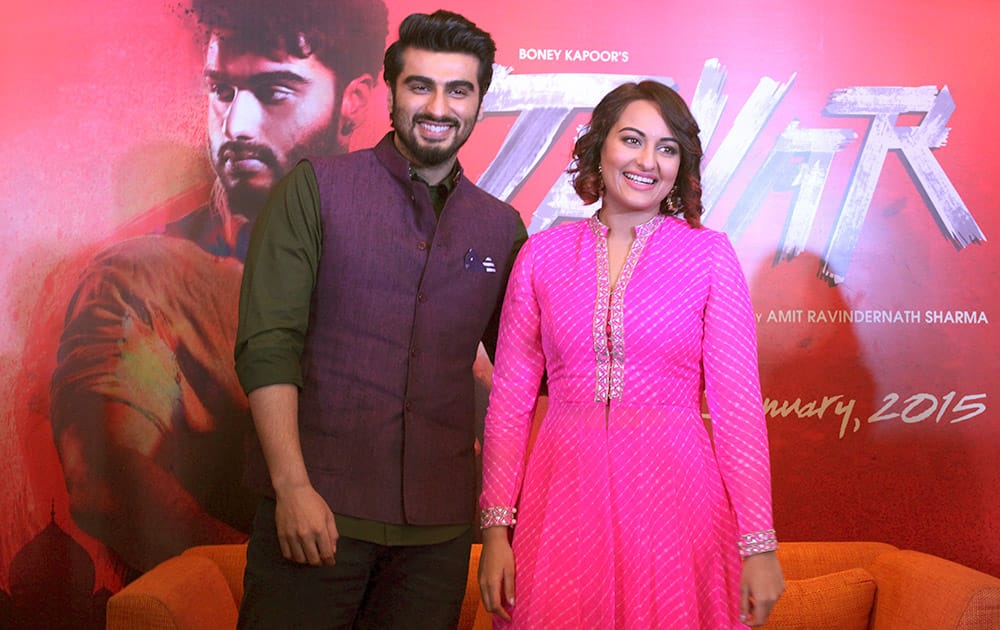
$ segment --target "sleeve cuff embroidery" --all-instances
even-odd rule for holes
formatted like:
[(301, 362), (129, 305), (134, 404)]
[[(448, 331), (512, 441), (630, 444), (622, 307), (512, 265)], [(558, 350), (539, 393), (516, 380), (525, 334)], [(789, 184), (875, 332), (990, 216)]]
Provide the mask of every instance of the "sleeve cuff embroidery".
[(481, 529), (499, 526), (512, 526), (516, 524), (516, 514), (517, 508), (502, 506), (495, 506), (481, 510)]
[(739, 539), (738, 544), (741, 557), (744, 558), (754, 555), (773, 551), (777, 550), (778, 545), (774, 528), (743, 535)]

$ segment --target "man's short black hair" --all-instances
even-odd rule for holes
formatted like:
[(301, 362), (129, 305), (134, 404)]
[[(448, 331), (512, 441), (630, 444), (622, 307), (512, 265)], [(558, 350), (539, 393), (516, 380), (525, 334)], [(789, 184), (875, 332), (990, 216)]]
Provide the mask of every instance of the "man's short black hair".
[(284, 54), (304, 58), (313, 55), (336, 74), (338, 83), (342, 85), (363, 74), (377, 76), (380, 59), (387, 33), (387, 10), (383, 0), (192, 0), (191, 10), (210, 35), (215, 32), (240, 49), (269, 57)]
[(488, 90), (492, 79), (496, 46), (491, 36), (461, 15), (446, 10), (439, 10), (431, 14), (415, 13), (404, 19), (399, 28), (399, 39), (386, 50), (384, 58), (384, 78), (392, 91), (395, 87), (395, 83), (402, 71), (404, 50), (413, 48), (435, 52), (453, 52), (470, 54), (479, 60), (478, 77), (480, 101)]

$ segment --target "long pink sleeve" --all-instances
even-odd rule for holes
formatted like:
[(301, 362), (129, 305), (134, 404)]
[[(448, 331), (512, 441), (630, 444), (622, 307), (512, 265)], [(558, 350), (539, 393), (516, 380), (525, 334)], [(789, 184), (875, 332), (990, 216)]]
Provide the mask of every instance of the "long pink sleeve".
[(492, 389), (485, 424), (483, 451), (483, 489), (480, 501), (484, 526), (513, 524), (513, 513), (520, 490), (525, 464), (527, 443), (545, 365), (541, 339), (539, 306), (534, 293), (532, 243), (530, 238), (521, 251), (512, 270), (502, 310)]
[(715, 448), (721, 473), (735, 512), (743, 553), (765, 550), (773, 536), (772, 508), (767, 433), (759, 381), (756, 341), (755, 320), (746, 281), (732, 246), (724, 234), (719, 234), (704, 318), (703, 361), (706, 396), (711, 417)]

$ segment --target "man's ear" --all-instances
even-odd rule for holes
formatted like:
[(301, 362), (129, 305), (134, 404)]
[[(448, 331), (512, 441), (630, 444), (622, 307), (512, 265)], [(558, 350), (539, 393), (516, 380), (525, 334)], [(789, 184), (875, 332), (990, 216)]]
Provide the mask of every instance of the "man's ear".
[(345, 88), (341, 102), (340, 123), (340, 135), (345, 138), (350, 136), (358, 125), (363, 121), (367, 110), (374, 84), (374, 78), (369, 74), (362, 74), (352, 80)]

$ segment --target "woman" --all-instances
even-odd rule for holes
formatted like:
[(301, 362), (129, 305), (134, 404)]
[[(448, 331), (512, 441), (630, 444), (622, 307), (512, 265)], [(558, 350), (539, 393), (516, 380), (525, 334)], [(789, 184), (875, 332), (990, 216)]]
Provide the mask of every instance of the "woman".
[[(499, 628), (737, 628), (764, 623), (783, 586), (772, 522), (767, 438), (757, 370), (755, 324), (745, 279), (726, 235), (701, 227), (700, 145), (697, 125), (681, 97), (662, 84), (647, 81), (617, 87), (596, 106), (588, 131), (575, 144), (574, 186), (585, 203), (601, 200), (601, 209), (591, 219), (563, 225), (534, 235), (522, 249), (512, 273), (502, 314), (500, 338), (484, 441), (483, 548), (479, 577), (484, 603)], [(528, 436), (542, 376), (547, 373), (549, 406), (528, 459)], [(710, 427), (703, 421), (700, 406), (703, 391), (711, 414)]]

